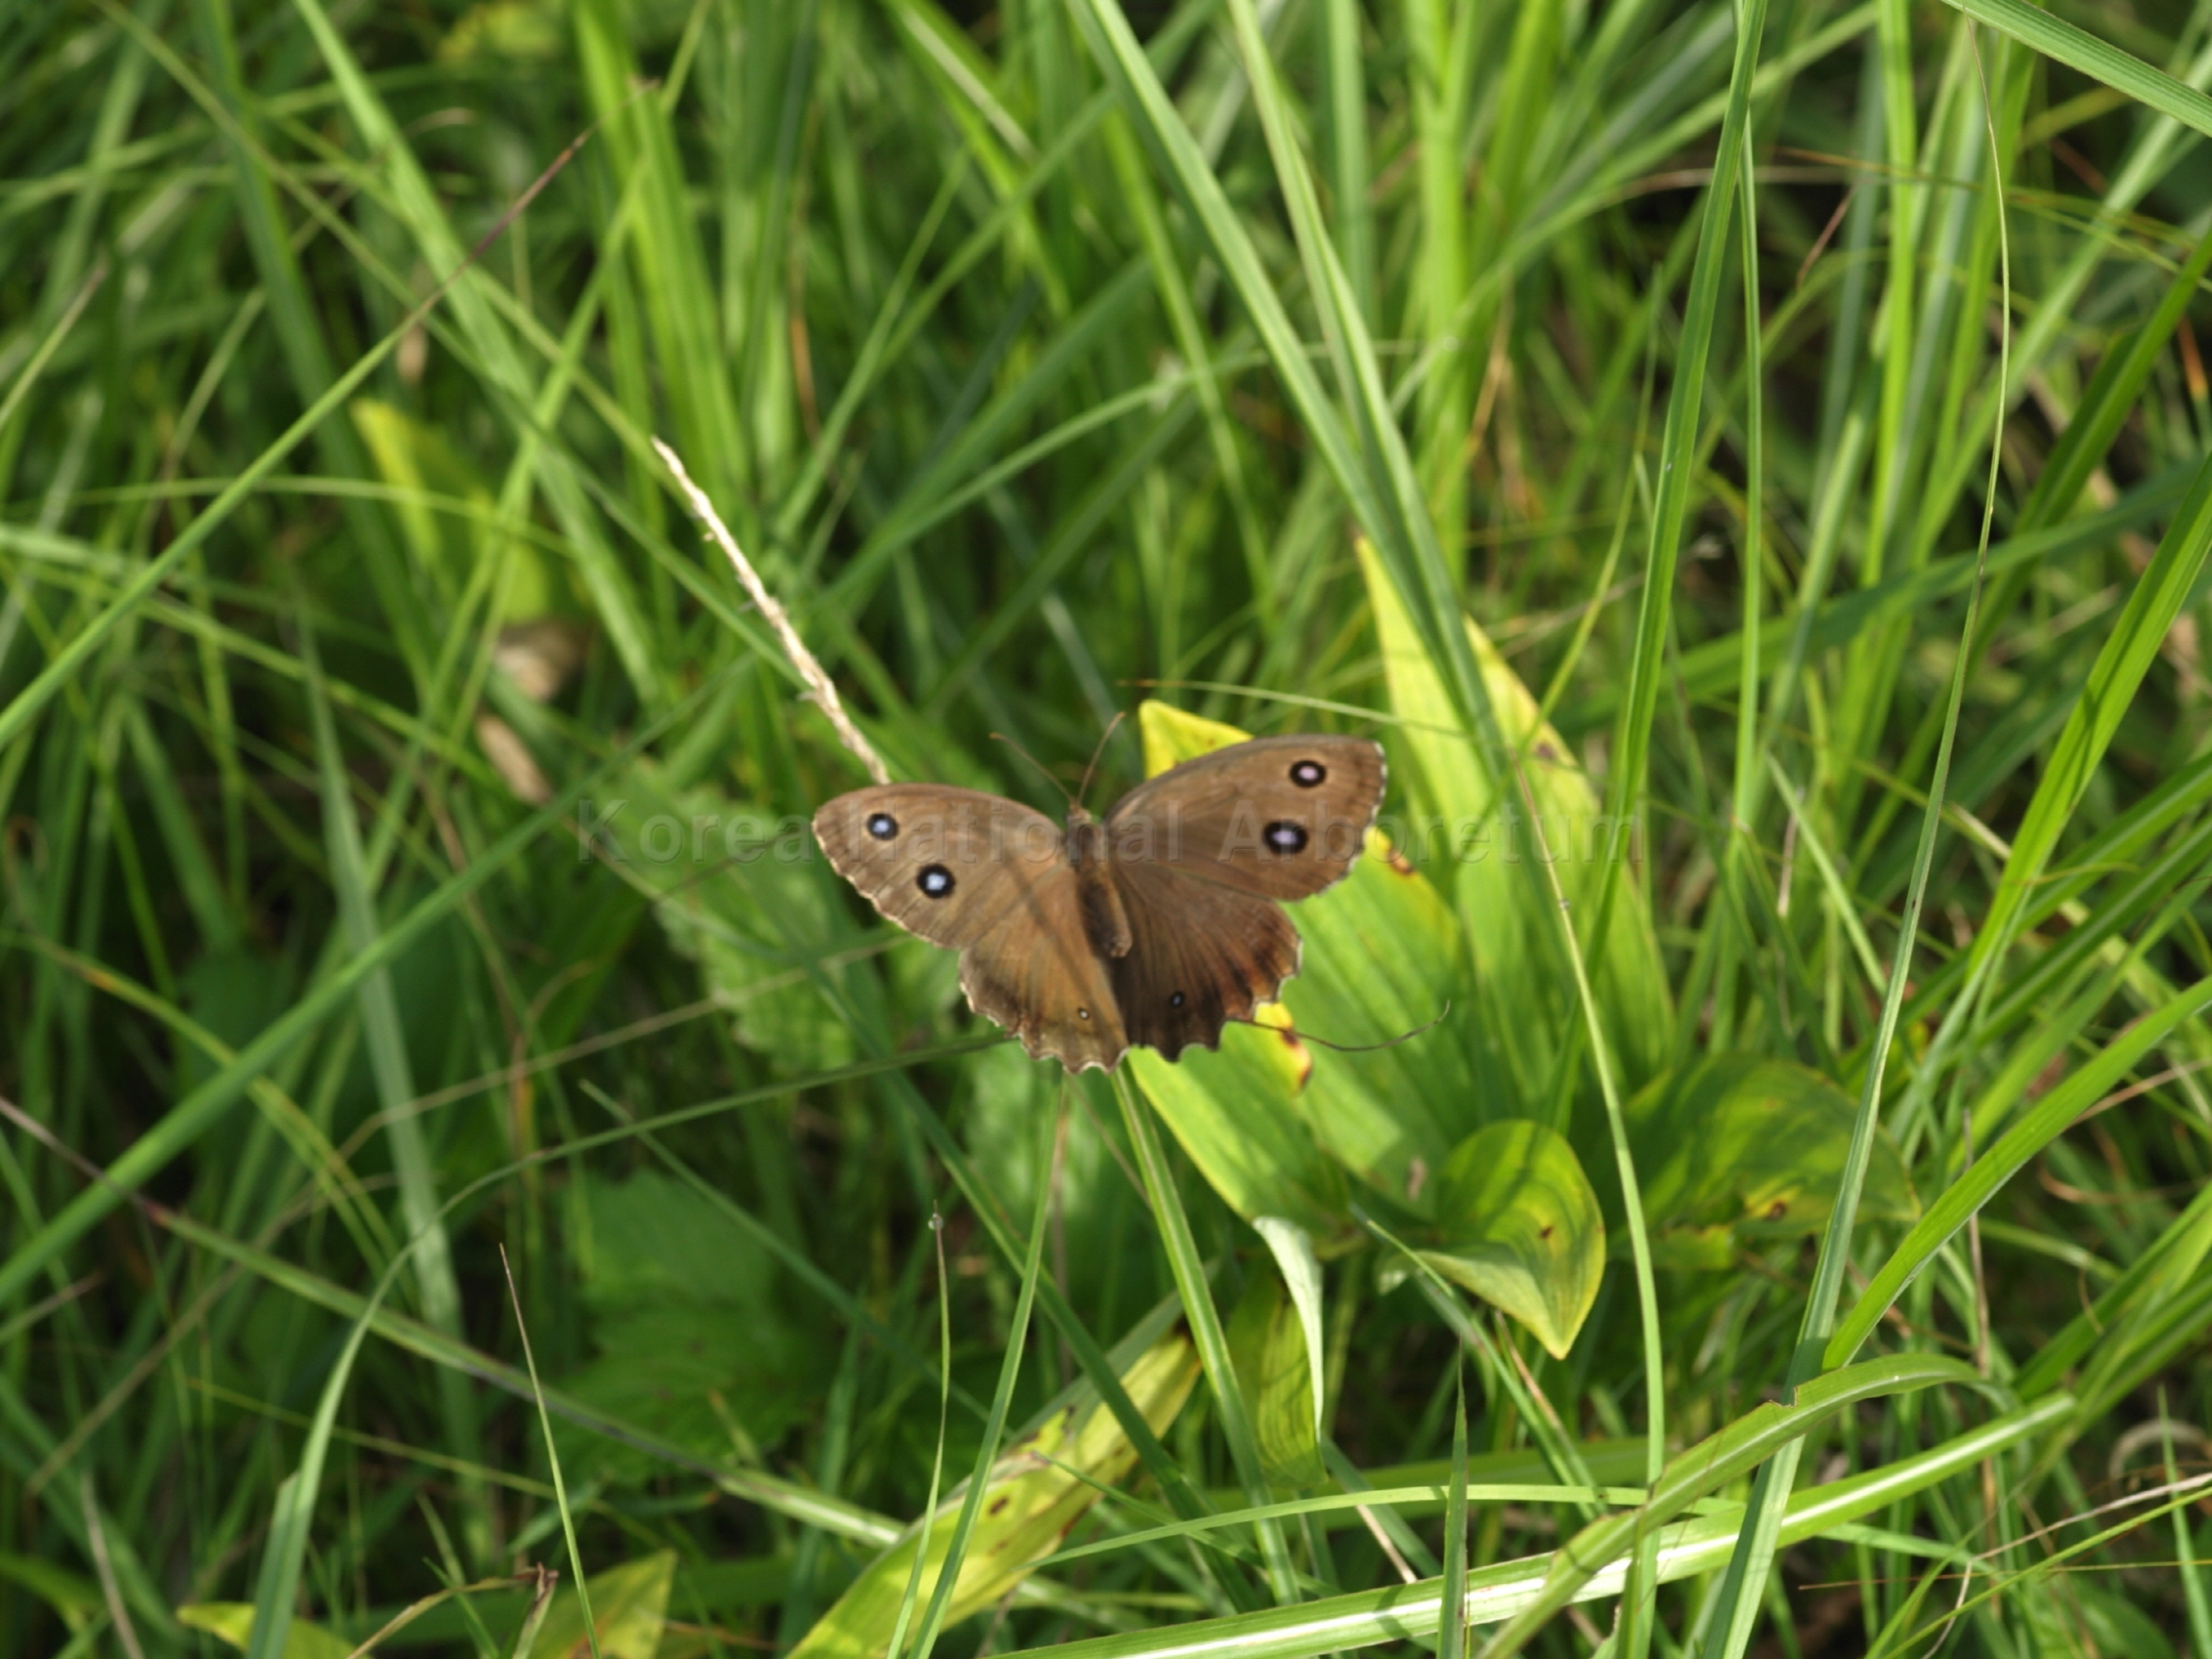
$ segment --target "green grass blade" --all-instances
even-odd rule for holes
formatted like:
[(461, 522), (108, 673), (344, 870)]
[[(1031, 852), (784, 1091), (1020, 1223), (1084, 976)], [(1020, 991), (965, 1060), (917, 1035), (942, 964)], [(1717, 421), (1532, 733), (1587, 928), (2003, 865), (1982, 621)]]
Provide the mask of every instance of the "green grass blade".
[(1027, 1340), (1029, 1321), (1042, 1272), (1051, 1183), (1040, 1180), (1030, 1229), (1030, 1246), (1006, 1340), (1004, 1357), (978, 1454), (932, 1596), (915, 1640), (915, 1653), (925, 1656), (933, 1652), (986, 1492), (990, 1470), (997, 1458)]
[(14, 1298), (56, 1257), (209, 1129), (263, 1071), (359, 993), (359, 987), (569, 815), (591, 788), (601, 787), (685, 706), (644, 729), (609, 764), (586, 773), (492, 843), (474, 862), (443, 882), (397, 922), (383, 929), (370, 949), (353, 956), (236, 1054), (233, 1061), (176, 1104), (109, 1165), (100, 1180), (15, 1247), (0, 1267), (0, 1304)]
[(2212, 1003), (2212, 978), (2188, 987), (2133, 1024), (2095, 1058), (2039, 1100), (1931, 1205), (1924, 1216), (1875, 1274), (1826, 1344), (1822, 1362), (1832, 1367), (1849, 1360), (1906, 1285), (1929, 1264), (1937, 1251), (2032, 1157), (2122, 1080), (2132, 1068), (2185, 1022), (2197, 1017)]
[[(1617, 817), (1643, 813), (1651, 737), (1671, 633), (1678, 563), (1693, 490), (1707, 373), (1729, 251), (1726, 231), (1748, 140), (1751, 97), (1765, 20), (1765, 0), (1747, 0), (1737, 13), (1736, 50), (1711, 184), (1705, 193), (1697, 248), (1676, 354), (1677, 368), (1661, 435), (1657, 481), (1634, 655), (1616, 732), (1610, 808)], [(1607, 887), (1615, 880), (1616, 867), (1608, 866)]]
[(2117, 90), (2151, 108), (2201, 133), (2212, 136), (2212, 98), (2057, 16), (2022, 0), (1945, 0), (1962, 12), (2045, 55)]
[[(1315, 1659), (1326, 1653), (1422, 1638), (1439, 1629), (1443, 1608), (1438, 1579), (1327, 1598), (1290, 1607), (1066, 1643), (1049, 1649), (1070, 1659), (1165, 1659), (1170, 1654), (1205, 1659)], [(1780, 1537), (1789, 1545), (1854, 1522), (2020, 1444), (2063, 1419), (2072, 1401), (2063, 1394), (2001, 1416), (1984, 1425), (1893, 1464), (1795, 1495)], [(1469, 1573), (1469, 1622), (1495, 1622), (1524, 1612), (1543, 1594), (1548, 1576), (1563, 1564), (1554, 1553), (1477, 1569)], [(1701, 1517), (1666, 1530), (1660, 1543), (1658, 1574), (1663, 1583), (1719, 1571), (1729, 1555), (1739, 1519), (1732, 1513)], [(1620, 1594), (1618, 1569), (1589, 1579), (1574, 1595), (1583, 1602)]]
[[(1198, 1250), (1149, 1110), (1124, 1071), (1114, 1074), (1116, 1095), (1181, 1301), (1212, 1393), (1213, 1404), (1249, 1504), (1262, 1510), (1270, 1502), (1256, 1441), (1211, 1290), (1210, 1276)], [(1283, 1530), (1271, 1517), (1255, 1522), (1276, 1601), (1286, 1605), (1297, 1599)]]

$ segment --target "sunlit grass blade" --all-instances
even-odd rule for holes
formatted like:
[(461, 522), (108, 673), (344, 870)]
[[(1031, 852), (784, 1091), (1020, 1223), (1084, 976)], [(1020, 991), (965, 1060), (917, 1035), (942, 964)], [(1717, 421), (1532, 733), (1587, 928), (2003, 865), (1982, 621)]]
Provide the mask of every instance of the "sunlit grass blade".
[[(1175, 1282), (1238, 1474), (1252, 1506), (1259, 1509), (1268, 1503), (1268, 1488), (1260, 1466), (1258, 1448), (1212, 1297), (1207, 1264), (1200, 1256), (1147, 1103), (1141, 1099), (1125, 1072), (1116, 1070), (1115, 1091)], [(1286, 1605), (1297, 1599), (1287, 1543), (1282, 1530), (1271, 1517), (1255, 1522), (1276, 1601)]]
[(2020, 0), (1945, 0), (1949, 4), (2041, 53), (2121, 92), (2171, 118), (2212, 137), (2212, 98), (2057, 16)]
[[(916, 1654), (931, 1655), (947, 1615), (964, 1556), (989, 1486), (988, 1474), (998, 1456), (1014, 1386), (1027, 1344), (1029, 1320), (1042, 1264), (1050, 1188), (1048, 1181), (1037, 1183), (1037, 1202), (1029, 1228), (1030, 1246), (1007, 1337), (1003, 1361), (976, 1460), (915, 1646)], [(1049, 1129), (1041, 1126), (1041, 1135)]]
[(2166, 1004), (2133, 1023), (2122, 1035), (2023, 1113), (2007, 1132), (1944, 1191), (1873, 1277), (1825, 1345), (1823, 1363), (1830, 1367), (1849, 1361), (1904, 1286), (1929, 1264), (1935, 1254), (2025, 1162), (2090, 1108), (2184, 1022), (2200, 1017), (2212, 1003), (2212, 980), (2202, 980), (2178, 992)]
[[(1313, 1659), (1330, 1652), (1418, 1639), (1438, 1630), (1443, 1609), (1438, 1579), (1232, 1617), (1073, 1642), (1050, 1650), (1073, 1659), (1164, 1659), (1168, 1655), (1257, 1655), (1261, 1659)], [(2061, 1395), (1992, 1420), (1989, 1424), (1889, 1466), (1801, 1492), (1793, 1497), (1779, 1537), (1789, 1545), (1857, 1520), (2028, 1440), (2063, 1416), (2071, 1401)], [(1511, 1618), (1534, 1605), (1561, 1562), (1556, 1553), (1473, 1569), (1468, 1576), (1469, 1623), (1493, 1623)], [(1727, 1560), (1740, 1520), (1730, 1512), (1680, 1523), (1661, 1533), (1657, 1576), (1668, 1583), (1719, 1570)], [(1617, 1566), (1586, 1580), (1574, 1595), (1584, 1601), (1619, 1595), (1621, 1579)]]

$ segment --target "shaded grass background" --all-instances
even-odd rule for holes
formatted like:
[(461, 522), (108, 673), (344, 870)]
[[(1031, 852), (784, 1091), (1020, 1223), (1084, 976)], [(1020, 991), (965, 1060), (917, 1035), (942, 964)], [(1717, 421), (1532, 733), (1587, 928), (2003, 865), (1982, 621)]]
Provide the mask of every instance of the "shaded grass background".
[[(1002, 1047), (817, 1082), (893, 1042), (934, 1049), (967, 1031), (946, 960), (868, 929), (805, 872), (754, 900), (779, 925), (689, 938), (572, 832), (513, 833), (548, 792), (758, 816), (765, 830), (860, 780), (660, 485), (647, 439), (669, 436), (861, 709), (894, 768), (1045, 802), (994, 730), (1069, 774), (1146, 683), (1198, 712), (1263, 728), (1361, 724), (1267, 694), (1382, 707), (1381, 668), (1350, 530), (1428, 591), (1430, 649), (1448, 659), (1462, 603), (1505, 648), (1595, 772), (1642, 795), (1677, 1053), (1792, 1054), (1849, 1084), (1872, 1030), (1957, 649), (1994, 421), (1998, 541), (2108, 514), (1994, 570), (1971, 671), (1891, 1119), (1925, 1200), (1958, 1174), (1983, 1091), (2086, 1057), (2174, 988), (2211, 972), (2202, 905), (2206, 616), (2196, 585), (2074, 797), (2036, 830), (2054, 850), (1997, 979), (1963, 1002), (1969, 951), (1991, 918), (2022, 918), (1997, 874), (2100, 653), (2211, 437), (2195, 250), (2212, 219), (2199, 138), (1952, 15), (1894, 3), (1769, 6), (1746, 91), (1756, 288), (1730, 242), (1702, 314), (1690, 284), (1736, 50), (1731, 8), (1434, 5), (1127, 8), (1189, 135), (1179, 163), (1129, 98), (1093, 11), (922, 4), (19, 4), (0, 19), (0, 697), (91, 638), (81, 668), (10, 711), (0, 748), (0, 1088), (12, 1298), (0, 1309), (0, 1641), (13, 1650), (193, 1649), (171, 1613), (190, 1600), (250, 1598), (279, 1483), (346, 1334), (337, 1292), (359, 1290), (422, 1231), (396, 1295), (428, 1329), (519, 1360), (497, 1242), (548, 1378), (726, 1471), (761, 1504), (604, 1436), (563, 1442), (587, 1563), (673, 1548), (684, 1563), (670, 1614), (734, 1640), (789, 1641), (865, 1558), (866, 1523), (809, 1524), (807, 1489), (900, 1519), (922, 1502), (936, 1438), (931, 1206), (949, 1211), (956, 1376), (973, 1403), (997, 1375), (1019, 1266), (991, 1251), (912, 1108), (947, 1122), (1008, 1215), (1059, 1183), (1046, 1265), (1082, 1323), (1108, 1343), (1171, 1286), (1106, 1094), (1071, 1114), (1064, 1147), (1042, 1155), (1051, 1085)], [(2192, 1018), (2135, 1076), (2148, 1086), (2047, 1149), (1917, 1282), (1885, 1340), (1962, 1352), (2085, 1404), (2032, 1479), (1958, 1480), (1891, 1524), (1966, 1548), (2010, 1544), (2110, 1498), (2169, 1425), (2178, 1469), (2202, 1467), (2206, 1301), (2190, 1205), (2204, 1172), (2206, 1032)], [(350, 1391), (313, 1517), (304, 1602), (323, 1623), (366, 1634), (373, 1611), (557, 1549), (542, 1444), (524, 1404), (372, 1340)], [(1450, 1341), (1412, 1292), (1378, 1294), (1363, 1256), (1332, 1279), (1333, 1432), (1357, 1466), (1440, 1458), (1451, 1443)], [(1810, 1257), (1776, 1247), (1723, 1273), (1662, 1281), (1670, 1423), (1715, 1429), (1781, 1381)], [(2207, 1642), (2157, 1525), (1979, 1610), (1953, 1639), (1977, 1651)], [(1907, 1569), (1870, 1546), (1782, 1559), (1774, 1649), (1856, 1651), (1900, 1611)], [(1104, 1620), (1167, 1623), (1259, 1603), (1151, 1556), (1100, 1557), (1077, 1607), (1009, 1611), (990, 1640), (1026, 1646)], [(1619, 1264), (1563, 1365), (1526, 1355), (1579, 1432), (1621, 1436), (1641, 1423), (1642, 1354)], [(146, 1194), (215, 1236), (108, 1206), (67, 1248), (24, 1254), (181, 1100), (215, 1101), (144, 1175)], [(2199, 88), (2210, 71), (2204, 7), (2075, 19)], [(2102, 1291), (2137, 1273), (2167, 1299), (2102, 1355), (2043, 1345)], [(1957, 1408), (1931, 1395), (1867, 1412), (1842, 1454), (1871, 1463), (1943, 1437)], [(748, 1102), (642, 1139), (524, 1167), (442, 1216), (484, 1174), (649, 1114), (750, 1091)], [(1983, 87), (1999, 136), (2011, 231), (2013, 375), (1997, 386), (1998, 257)], [(273, 1021), (322, 998), (249, 1095), (201, 1092)], [(1209, 1417), (1194, 1406), (1170, 1448), (1199, 1486), (1234, 1484)], [(1478, 1512), (1477, 1560), (1550, 1547), (1549, 1516)], [(1062, 1338), (1038, 1325), (1017, 1417), (1072, 1373)], [(1411, 491), (1385, 489), (1393, 449), (1356, 387), (1355, 316)], [(1369, 1542), (1341, 1535), (1330, 1570), (1344, 1589), (1382, 1581)], [(1186, 1179), (1200, 1249), (1239, 1246), (1235, 1223)], [(1278, 188), (1288, 143), (1311, 158), (1309, 221)], [(1488, 993), (1551, 1021), (1574, 1005), (1554, 986)], [(592, 139), (523, 213), (501, 215), (579, 132)], [(115, 606), (147, 562), (193, 543), (143, 603)], [(1470, 1401), (1478, 1448), (1522, 1435), (1510, 1412)], [(971, 1460), (978, 1411), (950, 1418), (948, 1467)]]

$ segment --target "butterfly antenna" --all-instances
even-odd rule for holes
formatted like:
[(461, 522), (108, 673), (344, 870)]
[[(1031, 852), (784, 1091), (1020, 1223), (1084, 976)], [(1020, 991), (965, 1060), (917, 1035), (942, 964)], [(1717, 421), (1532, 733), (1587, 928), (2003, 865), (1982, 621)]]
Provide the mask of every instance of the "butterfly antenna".
[(1349, 1044), (1323, 1039), (1295, 1027), (1267, 1025), (1249, 1019), (1233, 1021), (1275, 1032), (1283, 1036), (1344, 1053), (1370, 1052), (1390, 1048), (1410, 1041), (1432, 1030), (1448, 1016), (1452, 1005), (1448, 999), (1437, 1015), (1427, 1023), (1381, 1042), (1363, 1044)]
[(1065, 787), (1053, 774), (1010, 738), (996, 732), (989, 734), (992, 740), (1004, 744), (1045, 778), (1048, 783), (1063, 795), (1071, 809), (1078, 804), (1076, 797), (1070, 796)]
[(1082, 784), (1077, 795), (1077, 805), (1086, 797), (1091, 778), (1107, 744), (1125, 717), (1123, 712), (1117, 711), (1098, 743), (1084, 775)]

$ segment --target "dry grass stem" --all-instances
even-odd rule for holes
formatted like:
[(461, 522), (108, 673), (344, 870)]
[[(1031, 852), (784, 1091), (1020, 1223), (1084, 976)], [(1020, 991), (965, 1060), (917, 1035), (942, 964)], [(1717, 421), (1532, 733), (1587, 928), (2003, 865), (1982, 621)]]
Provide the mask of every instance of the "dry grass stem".
[(726, 554), (752, 602), (774, 629), (787, 656), (807, 687), (807, 693), (829, 718), (841, 744), (861, 761), (876, 785), (889, 783), (889, 775), (878, 754), (846, 713), (832, 680), (801, 639), (784, 608), (769, 591), (702, 489), (694, 483), (674, 449), (657, 437), (653, 443), (696, 515)]

